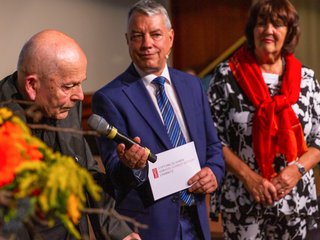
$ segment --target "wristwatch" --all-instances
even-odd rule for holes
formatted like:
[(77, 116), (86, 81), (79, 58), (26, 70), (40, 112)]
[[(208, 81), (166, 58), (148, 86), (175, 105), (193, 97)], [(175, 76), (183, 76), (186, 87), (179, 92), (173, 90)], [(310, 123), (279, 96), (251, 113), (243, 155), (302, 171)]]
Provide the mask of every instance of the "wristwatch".
[(304, 166), (300, 163), (296, 161), (295, 160), (294, 165), (296, 165), (297, 166), (299, 171), (302, 176), (306, 173)]

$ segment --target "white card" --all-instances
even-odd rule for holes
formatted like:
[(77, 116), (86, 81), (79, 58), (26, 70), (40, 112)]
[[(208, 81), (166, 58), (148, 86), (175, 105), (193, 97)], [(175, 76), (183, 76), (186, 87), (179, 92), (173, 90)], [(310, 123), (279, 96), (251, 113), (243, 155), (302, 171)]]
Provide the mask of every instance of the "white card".
[(187, 183), (190, 178), (194, 176), (197, 172), (201, 170), (198, 158), (195, 147), (194, 142), (191, 142), (186, 144), (164, 152), (157, 154), (157, 161), (154, 163), (149, 162), (149, 170), (148, 175), (152, 190), (155, 201), (156, 200), (174, 193), (180, 191), (189, 187)]

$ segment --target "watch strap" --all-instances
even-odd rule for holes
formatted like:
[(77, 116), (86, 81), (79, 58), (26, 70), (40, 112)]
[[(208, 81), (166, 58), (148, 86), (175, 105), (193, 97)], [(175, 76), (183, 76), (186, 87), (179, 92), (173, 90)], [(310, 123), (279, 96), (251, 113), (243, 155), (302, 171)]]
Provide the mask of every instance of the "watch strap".
[(293, 164), (297, 166), (299, 171), (300, 172), (302, 176), (306, 173), (305, 168), (302, 164), (296, 161), (293, 163)]

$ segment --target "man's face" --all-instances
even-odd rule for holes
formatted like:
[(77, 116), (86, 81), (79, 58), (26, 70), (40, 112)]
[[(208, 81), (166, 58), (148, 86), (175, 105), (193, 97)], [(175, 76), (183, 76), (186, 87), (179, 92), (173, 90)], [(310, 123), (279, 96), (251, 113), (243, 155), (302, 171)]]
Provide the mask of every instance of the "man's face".
[(35, 103), (40, 106), (46, 115), (48, 117), (56, 119), (62, 119), (66, 118), (70, 109), (75, 106), (76, 102), (83, 100), (82, 82), (86, 79), (86, 62), (80, 62), (76, 63), (64, 63), (59, 66), (57, 71), (44, 78), (39, 81), (40, 83), (36, 90)]
[(152, 73), (157, 75), (161, 74), (164, 68), (173, 43), (174, 33), (172, 29), (168, 30), (165, 25), (165, 22), (163, 16), (159, 14), (151, 16), (144, 15), (139, 13), (133, 13), (129, 21), (128, 28), (128, 32), (126, 36), (129, 49), (129, 52), (133, 62), (143, 71), (146, 73)]

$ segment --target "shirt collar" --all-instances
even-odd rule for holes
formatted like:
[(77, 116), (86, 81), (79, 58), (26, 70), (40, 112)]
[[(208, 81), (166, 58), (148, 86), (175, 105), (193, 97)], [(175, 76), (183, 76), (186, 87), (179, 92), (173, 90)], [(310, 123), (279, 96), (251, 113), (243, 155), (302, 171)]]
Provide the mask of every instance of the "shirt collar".
[[(134, 66), (141, 78), (145, 84), (151, 84), (151, 83), (157, 76), (154, 74), (148, 74), (144, 72), (140, 69), (139, 68), (135, 63)], [(171, 84), (171, 80), (167, 64), (166, 64), (164, 68), (162, 74), (161, 72), (161, 76), (165, 77), (167, 83)]]

